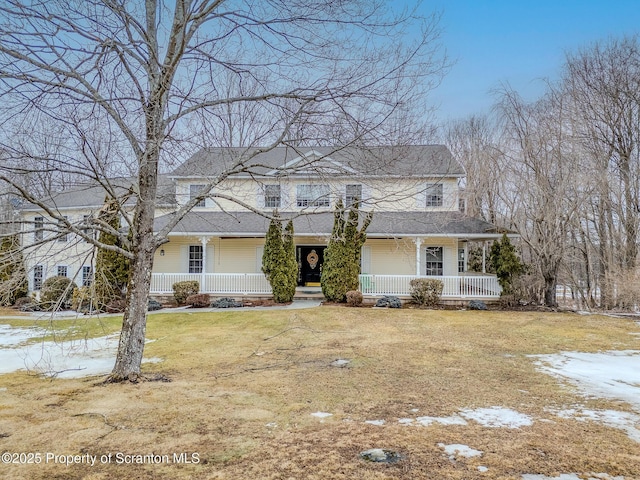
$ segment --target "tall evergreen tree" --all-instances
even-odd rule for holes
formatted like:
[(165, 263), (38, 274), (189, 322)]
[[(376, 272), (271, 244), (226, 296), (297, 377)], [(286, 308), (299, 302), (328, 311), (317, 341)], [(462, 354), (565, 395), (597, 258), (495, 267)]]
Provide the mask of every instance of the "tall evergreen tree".
[(513, 293), (513, 284), (516, 278), (524, 272), (524, 266), (517, 255), (515, 247), (510, 241), (506, 234), (503, 234), (502, 239), (493, 243), (490, 252), (491, 261), (495, 269), (498, 280), (502, 288), (502, 294), (507, 295)]
[(2, 236), (0, 243), (0, 305), (13, 305), (17, 299), (27, 295), (28, 291), (28, 284), (24, 262), (20, 247), (19, 240), (17, 235)]
[[(96, 256), (96, 265), (93, 285), (96, 303), (100, 309), (113, 300), (122, 298), (129, 279), (130, 265), (130, 260), (120, 253), (106, 249), (100, 248)], [(107, 198), (99, 219), (115, 231), (119, 231), (121, 227), (118, 205), (113, 199)], [(105, 245), (112, 245), (125, 248), (118, 236), (106, 231), (100, 231), (99, 241)]]
[(366, 240), (366, 230), (372, 219), (372, 212), (367, 213), (361, 227), (358, 228), (360, 214), (359, 205), (356, 201), (350, 208), (346, 218), (345, 217), (346, 210), (340, 199), (336, 205), (332, 235), (324, 254), (324, 261), (321, 279), (323, 295), (330, 301), (342, 302), (346, 301), (346, 293), (351, 290), (357, 290), (359, 283), (361, 248)]
[(292, 301), (295, 294), (297, 275), (297, 265), (295, 257), (295, 247), (293, 241), (293, 225), (291, 221), (287, 224), (286, 230), (283, 235), (281, 219), (275, 211), (266, 236), (262, 261), (262, 270), (271, 286), (274, 300), (279, 303), (284, 303)]
[(283, 240), (286, 276), (288, 282), (287, 285), (287, 299), (288, 297), (290, 302), (294, 297), (297, 284), (298, 266), (296, 259), (296, 250), (294, 240), (294, 230), (293, 221), (289, 220), (285, 228)]

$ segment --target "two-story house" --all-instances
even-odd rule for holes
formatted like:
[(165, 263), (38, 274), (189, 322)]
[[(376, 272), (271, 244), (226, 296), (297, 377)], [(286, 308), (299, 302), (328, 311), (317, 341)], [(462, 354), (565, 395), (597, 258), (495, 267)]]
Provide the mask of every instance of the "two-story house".
[[(267, 295), (271, 288), (261, 272), (263, 247), (271, 213), (277, 209), (283, 219), (293, 218), (299, 274), (298, 281), (300, 286), (319, 286), (324, 251), (332, 231), (334, 206), (339, 198), (347, 206), (359, 201), (361, 211), (374, 211), (361, 257), (361, 289), (364, 295), (408, 295), (410, 279), (419, 276), (438, 276), (445, 284), (443, 298), (490, 298), (498, 296), (500, 289), (494, 276), (466, 273), (467, 242), (492, 240), (500, 236), (491, 224), (460, 213), (459, 182), (466, 172), (443, 145), (333, 149), (329, 147), (277, 148), (251, 155), (251, 168), (243, 168), (246, 149), (204, 148), (162, 179), (157, 205), (155, 230), (161, 230), (181, 206), (199, 194), (208, 183), (232, 168), (237, 172), (221, 181), (209, 194), (178, 222), (169, 234), (169, 240), (155, 254), (151, 293), (169, 293), (176, 281), (194, 279), (200, 282), (202, 292), (230, 295)], [(42, 244), (29, 255), (30, 289), (37, 290), (46, 276), (67, 275), (81, 285), (90, 281), (93, 251), (87, 242), (74, 241), (67, 235), (56, 234), (53, 224), (47, 240), (46, 216), (38, 209), (24, 208), (23, 215), (27, 224), (33, 225), (30, 237)], [(51, 200), (55, 208), (77, 224), (104, 205), (104, 193), (99, 186), (62, 192)]]

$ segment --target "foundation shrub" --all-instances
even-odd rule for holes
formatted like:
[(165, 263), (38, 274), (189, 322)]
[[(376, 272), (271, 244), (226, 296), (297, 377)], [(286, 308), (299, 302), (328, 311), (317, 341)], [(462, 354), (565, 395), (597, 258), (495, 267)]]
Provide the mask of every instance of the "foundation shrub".
[(72, 280), (70, 278), (62, 276), (54, 276), (45, 280), (42, 286), (40, 299), (41, 307), (47, 310), (68, 308), (71, 304), (71, 300), (73, 292)]
[(198, 293), (200, 294), (191, 295), (187, 298), (185, 303), (190, 306), (196, 308), (204, 308), (210, 306), (211, 300), (210, 295), (206, 293)]
[(363, 294), (359, 291), (355, 290), (351, 290), (346, 293), (346, 300), (348, 305), (354, 307), (356, 307), (362, 305), (363, 301)]
[(174, 299), (178, 305), (186, 305), (187, 300), (190, 296), (195, 295), (199, 293), (199, 281), (182, 281), (174, 283), (172, 287), (174, 294)]
[(410, 281), (410, 294), (413, 302), (421, 306), (426, 306), (433, 307), (439, 302), (443, 289), (443, 282), (436, 279), (417, 278)]

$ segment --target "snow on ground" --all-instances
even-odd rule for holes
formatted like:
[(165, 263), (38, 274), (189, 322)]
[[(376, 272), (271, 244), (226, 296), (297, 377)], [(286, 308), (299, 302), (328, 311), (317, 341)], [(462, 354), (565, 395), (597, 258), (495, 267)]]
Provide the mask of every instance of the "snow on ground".
[(590, 410), (582, 408), (574, 408), (556, 411), (548, 410), (562, 418), (572, 418), (581, 421), (596, 421), (611, 427), (625, 431), (630, 438), (640, 443), (640, 429), (636, 428), (635, 425), (640, 426), (640, 416), (629, 412), (623, 412), (612, 410)]
[[(558, 354), (533, 356), (538, 359), (536, 363), (540, 370), (561, 379), (565, 379), (578, 388), (583, 395), (614, 400), (621, 400), (627, 403), (636, 411), (640, 412), (640, 351), (625, 350), (594, 353), (572, 352), (565, 352)], [(561, 410), (553, 413), (563, 418), (574, 418), (581, 421), (596, 421), (611, 427), (625, 431), (630, 438), (640, 443), (640, 415), (612, 410), (589, 410), (581, 408), (574, 408)]]
[(2, 324), (0, 327), (0, 348), (16, 346), (25, 343), (30, 339), (42, 336), (46, 334), (45, 330), (36, 327), (20, 328), (14, 328), (9, 325)]
[(538, 359), (536, 363), (542, 371), (561, 378), (567, 379), (579, 389), (584, 395), (615, 400), (622, 400), (630, 404), (636, 411), (640, 412), (640, 351), (623, 350), (594, 353), (572, 352), (564, 352), (557, 354), (532, 356)]
[(435, 417), (425, 416), (416, 418), (416, 422), (422, 425), (427, 426), (433, 423), (437, 423), (445, 425), (467, 425), (467, 422), (461, 417), (457, 415), (453, 415), (448, 417)]
[(382, 420), (367, 420), (363, 423), (368, 424), (369, 424), (377, 426), (382, 426), (386, 424), (385, 420), (380, 419)]
[(318, 411), (318, 412), (311, 413), (311, 417), (312, 416), (319, 418), (324, 418), (334, 415), (331, 413)]
[[(543, 475), (535, 474), (522, 474), (522, 480), (581, 480), (585, 477), (575, 474), (562, 474), (555, 477), (551, 477)], [(599, 473), (590, 473), (586, 480), (624, 480), (624, 476), (616, 476), (614, 477), (607, 474)]]
[(460, 413), (463, 417), (469, 420), (473, 420), (484, 426), (496, 428), (502, 427), (509, 428), (519, 428), (525, 426), (529, 426), (533, 424), (533, 420), (529, 416), (507, 408), (494, 406), (489, 408), (481, 408), (473, 410), (469, 409), (463, 409)]
[(469, 458), (478, 456), (482, 456), (483, 452), (472, 448), (466, 445), (460, 444), (453, 444), (447, 445), (440, 443), (437, 445), (444, 450), (450, 457), (450, 459), (454, 459), (457, 457), (462, 457)]
[[(81, 339), (57, 342), (49, 341), (42, 341), (26, 344), (28, 340), (40, 338), (47, 334), (45, 330), (38, 328), (12, 328), (5, 325), (0, 325), (0, 374), (9, 373), (21, 370), (26, 370), (47, 376), (61, 378), (75, 378), (87, 376), (107, 374), (112, 370), (116, 356), (119, 334), (115, 334), (91, 339)], [(160, 359), (145, 359), (144, 362), (156, 362)]]

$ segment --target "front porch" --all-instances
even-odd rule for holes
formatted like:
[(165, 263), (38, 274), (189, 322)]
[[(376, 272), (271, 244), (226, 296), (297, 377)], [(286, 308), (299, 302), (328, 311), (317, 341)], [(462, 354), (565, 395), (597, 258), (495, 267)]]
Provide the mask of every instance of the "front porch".
[[(430, 278), (441, 280), (444, 284), (443, 292), (441, 298), (445, 300), (456, 299), (470, 299), (489, 300), (499, 298), (501, 289), (495, 276), (483, 275), (438, 276), (394, 275), (361, 274), (360, 279), (360, 290), (365, 297), (379, 297), (385, 295), (391, 295), (408, 298), (410, 294), (410, 281), (415, 278)], [(194, 274), (172, 273), (152, 273), (151, 293), (157, 295), (173, 294), (172, 284), (182, 281), (199, 281), (201, 293), (224, 296), (271, 296), (271, 288), (263, 273), (212, 273)]]

